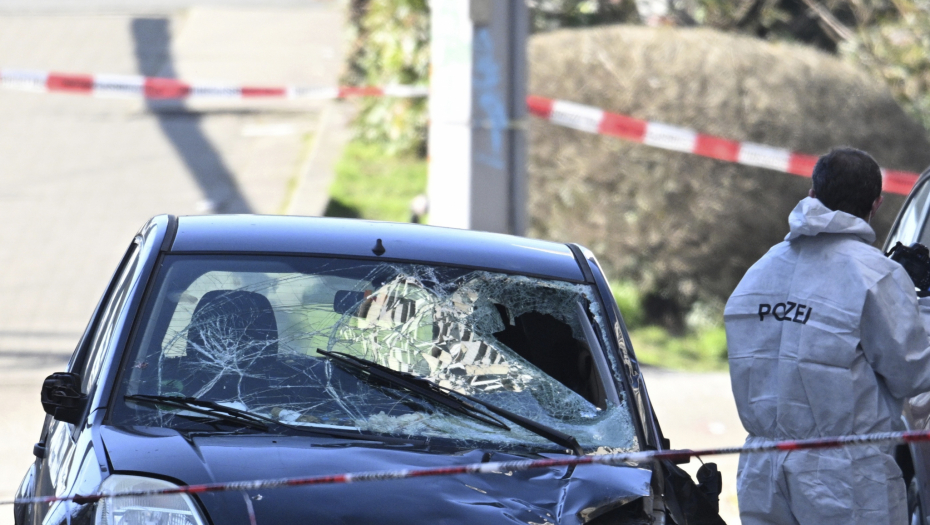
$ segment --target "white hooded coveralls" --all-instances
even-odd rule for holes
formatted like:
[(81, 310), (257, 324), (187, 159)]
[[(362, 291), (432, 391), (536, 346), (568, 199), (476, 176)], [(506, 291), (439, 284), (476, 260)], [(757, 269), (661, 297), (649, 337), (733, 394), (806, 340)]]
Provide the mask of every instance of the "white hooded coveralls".
[[(930, 390), (930, 343), (923, 319), (930, 322), (930, 298), (917, 300), (913, 283), (904, 269), (871, 245), (876, 235), (866, 221), (843, 212), (832, 211), (815, 198), (804, 198), (789, 215), (790, 234), (750, 268), (726, 304), (725, 320), (732, 387), (741, 421), (748, 432), (747, 445), (772, 440), (797, 439), (902, 430), (902, 399)], [(907, 508), (904, 481), (889, 446), (863, 446), (847, 448), (743, 455), (740, 459), (737, 486), (742, 524), (852, 525), (905, 524)]]

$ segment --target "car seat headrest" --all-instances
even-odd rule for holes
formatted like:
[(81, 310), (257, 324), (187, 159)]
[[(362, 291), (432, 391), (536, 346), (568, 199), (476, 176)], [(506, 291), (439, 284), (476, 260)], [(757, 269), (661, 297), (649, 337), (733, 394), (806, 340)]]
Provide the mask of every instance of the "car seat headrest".
[(187, 354), (191, 355), (199, 351), (210, 353), (229, 352), (233, 351), (244, 357), (274, 356), (277, 352), (278, 331), (273, 309), (268, 298), (259, 293), (239, 290), (215, 290), (204, 294), (195, 307), (188, 330), (187, 347)]

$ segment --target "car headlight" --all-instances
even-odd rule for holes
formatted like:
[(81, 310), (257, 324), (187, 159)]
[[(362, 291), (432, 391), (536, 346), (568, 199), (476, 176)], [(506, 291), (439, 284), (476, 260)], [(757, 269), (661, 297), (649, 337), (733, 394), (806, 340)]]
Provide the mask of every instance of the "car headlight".
[[(96, 506), (95, 525), (205, 525), (206, 523), (193, 499), (188, 494), (170, 494), (172, 495), (133, 496), (101, 499)], [(175, 484), (161, 480), (143, 477), (115, 474), (105, 479), (100, 486), (101, 492), (114, 493), (118, 492), (178, 488)]]

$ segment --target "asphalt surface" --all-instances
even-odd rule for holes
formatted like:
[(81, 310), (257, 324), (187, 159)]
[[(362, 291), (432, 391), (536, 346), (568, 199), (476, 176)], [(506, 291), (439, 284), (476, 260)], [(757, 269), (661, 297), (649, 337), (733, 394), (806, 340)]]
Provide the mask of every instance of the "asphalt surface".
[[(708, 373), (696, 373), (672, 371), (656, 368), (646, 368), (643, 372), (651, 400), (665, 436), (670, 439), (672, 448), (681, 449), (703, 449), (739, 445), (744, 442), (746, 435), (738, 416), (730, 385), (729, 374), (724, 372)], [(728, 525), (740, 524), (738, 509), (735, 480), (738, 461), (737, 455), (707, 457), (704, 461), (716, 463), (723, 477), (723, 489), (720, 500), (720, 515)], [(693, 458), (689, 463), (680, 466), (694, 477), (702, 461)]]
[[(322, 214), (333, 163), (346, 137), (345, 122), (350, 106), (333, 102), (283, 102), (180, 105), (0, 90), (0, 263), (0, 497), (10, 499), (33, 458), (31, 453), (44, 417), (38, 396), (42, 378), (63, 368), (122, 254), (143, 222), (160, 213), (183, 215), (217, 212)], [(22, 68), (65, 72), (162, 75), (201, 81), (278, 85), (335, 86), (342, 68), (343, 16), (339, 1), (280, 2), (236, 2), (224, 7), (170, 1), (128, 2), (68, 2), (3, 0), (0, 4), (0, 68)], [(12, 523), (11, 508), (0, 509), (0, 525)]]
[(250, 8), (273, 8), (298, 9), (317, 8), (329, 10), (334, 2), (325, 0), (83, 0), (79, 1), (67, 0), (3, 0), (0, 4), (0, 13), (54, 15), (67, 15), (85, 13), (96, 14), (128, 14), (132, 15), (156, 13), (171, 13), (195, 7)]
[[(41, 381), (51, 372), (62, 370), (115, 266), (138, 228), (152, 215), (230, 212), (321, 214), (333, 164), (347, 136), (345, 125), (350, 109), (342, 103), (275, 103), (175, 105), (0, 90), (0, 331), (0, 499), (11, 499), (32, 458), (31, 451), (44, 417), (38, 398)], [(78, 2), (55, 0), (3, 0), (0, 4), (0, 68), (20, 68), (82, 73), (173, 75), (190, 80), (262, 84), (335, 85), (341, 69), (343, 26), (341, 2), (296, 0), (210, 0), (194, 2), (182, 0), (89, 0)], [(676, 447), (692, 448), (740, 443), (743, 437), (725, 374), (690, 374), (651, 369), (644, 372), (664, 431)], [(736, 458), (717, 458), (725, 478), (722, 513), (729, 524), (737, 523), (734, 486)], [(0, 508), (0, 525), (12, 524), (11, 508)], [(693, 474), (700, 463), (683, 466)]]

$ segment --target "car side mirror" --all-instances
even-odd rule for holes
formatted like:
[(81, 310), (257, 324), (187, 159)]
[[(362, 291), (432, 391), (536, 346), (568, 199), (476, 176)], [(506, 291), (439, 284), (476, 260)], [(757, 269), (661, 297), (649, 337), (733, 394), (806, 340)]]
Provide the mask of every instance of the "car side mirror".
[(52, 374), (45, 379), (41, 392), (41, 402), (46, 413), (50, 415), (57, 420), (77, 425), (82, 415), (87, 401), (87, 396), (81, 393), (81, 381), (79, 376), (73, 373), (60, 372)]

